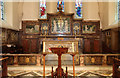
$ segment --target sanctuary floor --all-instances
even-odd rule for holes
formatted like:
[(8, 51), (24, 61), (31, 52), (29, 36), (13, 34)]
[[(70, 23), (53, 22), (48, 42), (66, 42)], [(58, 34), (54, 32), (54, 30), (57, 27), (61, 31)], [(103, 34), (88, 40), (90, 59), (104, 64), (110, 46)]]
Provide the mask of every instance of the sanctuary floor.
[[(112, 66), (75, 66), (75, 75), (78, 77), (84, 76), (84, 78), (90, 78), (92, 75), (92, 78), (93, 78), (94, 75), (94, 78), (112, 78)], [(41, 76), (42, 78), (43, 74), (43, 66), (32, 66), (34, 65), (30, 66), (31, 65), (23, 66), (25, 65), (17, 66), (10, 66), (9, 64), (8, 69), (8, 76), (14, 76), (18, 77), (23, 78), (27, 76), (31, 76), (32, 77), (37, 76)], [(52, 66), (46, 66), (45, 69), (46, 70), (45, 73), (46, 76), (51, 76), (51, 74)], [(68, 74), (69, 76), (73, 76), (73, 67), (71, 66), (67, 66), (68, 68)], [(64, 70), (65, 72), (66, 70), (66, 66), (62, 66), (62, 67)], [(58, 67), (57, 66), (53, 66), (53, 70), (56, 71), (54, 70)]]

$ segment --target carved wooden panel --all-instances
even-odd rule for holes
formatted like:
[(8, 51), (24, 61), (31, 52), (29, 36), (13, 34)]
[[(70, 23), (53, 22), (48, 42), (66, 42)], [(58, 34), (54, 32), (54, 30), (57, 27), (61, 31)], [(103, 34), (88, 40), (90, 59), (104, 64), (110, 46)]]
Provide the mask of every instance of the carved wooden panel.
[(37, 49), (38, 45), (37, 45), (38, 43), (37, 39), (31, 39), (31, 43), (30, 44), (31, 46), (30, 47), (31, 51), (29, 52), (37, 52)]
[(84, 52), (89, 52), (87, 53), (91, 52), (90, 44), (90, 40), (89, 39), (85, 39), (84, 42)]
[(83, 35), (88, 34), (93, 34), (91, 35), (99, 34), (100, 29), (99, 20), (98, 22), (86, 21), (82, 23), (82, 28), (81, 26), (82, 32), (82, 34), (85, 34)]
[(41, 25), (41, 35), (48, 35), (49, 29), (49, 24), (46, 22), (42, 22)]
[(21, 65), (27, 65), (25, 64), (30, 65), (35, 65), (36, 63), (36, 57), (34, 56), (19, 56), (18, 59), (18, 64)]
[(80, 28), (81, 30), (80, 26), (80, 23), (78, 22), (74, 22), (73, 25), (73, 34), (76, 35), (80, 34)]
[(100, 56), (86, 56), (85, 59), (85, 65), (102, 65), (102, 58), (104, 57)]
[(118, 57), (116, 56), (108, 56), (107, 59), (107, 63), (108, 65), (112, 65), (114, 62), (113, 58), (114, 59)]
[(94, 43), (94, 48), (93, 52), (97, 52), (96, 53), (100, 52), (100, 40), (96, 40), (95, 38)]
[(29, 45), (30, 47), (29, 42), (29, 40), (27, 39), (23, 39), (25, 40), (22, 40), (23, 51), (26, 53), (30, 52), (29, 51)]
[(22, 29), (24, 34), (39, 34), (40, 33), (40, 29), (38, 28), (40, 28), (39, 23), (38, 21), (23, 21), (22, 24)]
[(19, 32), (11, 29), (1, 28), (0, 27), (1, 32), (0, 33), (0, 37), (2, 40), (2, 44), (17, 44), (18, 42), (18, 34)]
[(51, 33), (54, 34), (70, 34), (70, 33), (71, 29), (70, 31), (71, 27), (71, 19), (69, 17), (65, 17), (59, 16), (57, 17), (52, 17), (51, 20)]
[[(84, 53), (93, 53), (100, 52), (101, 50), (99, 41), (97, 41), (95, 40), (95, 43), (94, 40), (94, 39), (97, 39), (101, 40), (100, 37), (101, 37), (100, 34), (100, 23), (99, 21), (95, 21), (89, 20), (91, 21), (85, 21), (81, 19), (77, 19), (77, 20), (73, 18), (73, 13), (68, 14), (62, 13), (57, 13), (53, 14), (49, 13), (47, 15), (47, 19), (39, 19), (36, 21), (23, 21), (22, 24), (22, 34), (21, 32), (22, 36), (20, 37), (23, 37), (29, 40), (28, 41), (28, 42), (26, 41), (27, 44), (25, 44), (26, 46), (23, 45), (23, 47), (25, 47), (27, 46), (27, 49), (24, 48), (27, 53), (28, 50), (29, 54), (31, 52), (41, 51), (42, 53), (42, 48), (44, 47), (39, 47), (43, 45), (39, 43), (40, 42), (32, 39), (37, 39), (41, 40), (42, 38), (46, 38), (46, 40), (53, 39), (53, 41), (57, 39), (58, 38), (65, 39), (63, 38), (68, 38), (68, 42), (71, 38), (75, 39), (76, 38), (80, 38), (83, 40), (79, 41), (79, 50), (82, 54), (84, 50)], [(38, 31), (39, 29), (39, 33), (37, 32), (37, 34), (35, 33), (31, 33), (31, 29), (35, 29), (36, 32), (36, 28), (37, 28), (37, 31)], [(35, 27), (36, 25), (40, 27), (36, 27)], [(25, 41), (23, 42), (24, 43), (26, 42)], [(47, 52), (49, 50), (48, 48)], [(25, 32), (28, 31), (27, 33)], [(83, 42), (83, 46), (82, 44)], [(42, 41), (41, 42), (42, 44)], [(38, 45), (35, 45), (36, 44)], [(94, 46), (95, 45), (97, 46)]]
[(8, 59), (7, 64), (9, 65), (13, 65), (14, 63), (14, 57), (12, 56), (8, 57), (7, 55), (8, 58), (7, 61)]

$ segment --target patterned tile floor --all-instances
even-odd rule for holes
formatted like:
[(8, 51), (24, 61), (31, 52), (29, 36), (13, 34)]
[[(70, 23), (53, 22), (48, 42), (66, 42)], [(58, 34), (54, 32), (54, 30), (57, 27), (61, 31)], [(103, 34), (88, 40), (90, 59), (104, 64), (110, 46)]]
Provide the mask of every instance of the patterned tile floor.
[[(75, 66), (75, 73), (76, 77), (83, 78), (112, 78), (112, 66)], [(36, 76), (42, 77), (43, 75), (43, 66), (8, 66), (8, 76), (10, 77), (12, 76), (22, 78), (27, 76), (28, 77), (38, 77)], [(45, 75), (47, 76), (51, 76), (51, 66), (46, 66), (46, 68)], [(72, 66), (67, 66), (68, 67), (68, 74), (69, 76), (73, 76)], [(56, 66), (53, 67), (54, 71), (56, 71), (54, 70), (58, 67)], [(62, 67), (64, 70), (65, 72), (65, 68), (66, 66), (62, 66)]]

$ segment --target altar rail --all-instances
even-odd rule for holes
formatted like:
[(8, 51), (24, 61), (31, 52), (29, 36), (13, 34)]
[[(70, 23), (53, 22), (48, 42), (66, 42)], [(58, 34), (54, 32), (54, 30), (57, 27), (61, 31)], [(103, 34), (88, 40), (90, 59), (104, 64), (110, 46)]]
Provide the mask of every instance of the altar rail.
[[(75, 57), (75, 64), (78, 65), (82, 66), (87, 65), (104, 65), (102, 66), (108, 65), (112, 65), (113, 63), (113, 58), (120, 58), (120, 54), (79, 54), (77, 60)], [(42, 65), (42, 56), (44, 55), (40, 54), (0, 54), (0, 56), (4, 57), (8, 57), (9, 58), (8, 61), (8, 65), (35, 65), (39, 66)]]

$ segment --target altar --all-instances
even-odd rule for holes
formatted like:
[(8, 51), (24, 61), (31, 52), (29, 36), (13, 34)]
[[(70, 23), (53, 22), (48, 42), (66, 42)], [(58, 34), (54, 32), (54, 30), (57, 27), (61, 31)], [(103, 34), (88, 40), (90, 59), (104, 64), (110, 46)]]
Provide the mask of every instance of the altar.
[(68, 49), (68, 50), (67, 54), (63, 54), (61, 57), (61, 60), (64, 61), (71, 61), (72, 64), (72, 55), (71, 57), (70, 53), (79, 53), (78, 50), (78, 41), (76, 40), (55, 40), (47, 41), (49, 40), (44, 40), (43, 43), (43, 53), (47, 53), (46, 57), (45, 55), (45, 60), (48, 61), (58, 61), (58, 57), (57, 54), (54, 54), (52, 53), (50, 48), (53, 47), (60, 48), (61, 47), (62, 48), (67, 47)]

